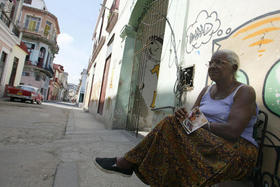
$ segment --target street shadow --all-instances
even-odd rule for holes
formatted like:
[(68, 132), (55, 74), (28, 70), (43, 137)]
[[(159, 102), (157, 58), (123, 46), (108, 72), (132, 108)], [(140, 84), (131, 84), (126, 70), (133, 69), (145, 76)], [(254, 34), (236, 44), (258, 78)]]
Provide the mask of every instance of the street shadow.
[(66, 102), (62, 101), (45, 101), (41, 104), (46, 105), (48, 105), (56, 107), (65, 108), (72, 109), (81, 110), (83, 109), (79, 107), (77, 103)]

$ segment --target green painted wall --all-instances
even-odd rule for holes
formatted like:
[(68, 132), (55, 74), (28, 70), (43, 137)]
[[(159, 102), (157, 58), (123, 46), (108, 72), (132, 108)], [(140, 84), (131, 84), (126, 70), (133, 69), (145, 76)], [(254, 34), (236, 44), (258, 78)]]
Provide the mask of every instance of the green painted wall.
[(131, 117), (129, 109), (129, 103), (133, 103), (134, 99), (133, 91), (131, 94), (131, 90), (136, 90), (130, 87), (136, 87), (135, 80), (137, 76), (132, 76), (137, 74), (137, 64), (133, 66), (135, 46), (136, 36), (136, 32), (139, 24), (143, 16), (149, 7), (149, 4), (154, 0), (138, 0), (135, 5), (130, 17), (128, 24), (124, 26), (121, 36), (124, 40), (125, 44), (120, 75), (120, 77), (117, 94), (112, 126), (113, 129), (120, 129), (127, 128), (127, 124), (131, 124), (127, 122)]
[(119, 82), (115, 108), (113, 121), (112, 128), (115, 129), (122, 129), (126, 127), (126, 123), (128, 111), (128, 106), (130, 95), (131, 80), (132, 76), (133, 61), (134, 51), (135, 41), (135, 37), (131, 36), (127, 36), (125, 42), (124, 52), (122, 61), (122, 65), (120, 74), (120, 78)]

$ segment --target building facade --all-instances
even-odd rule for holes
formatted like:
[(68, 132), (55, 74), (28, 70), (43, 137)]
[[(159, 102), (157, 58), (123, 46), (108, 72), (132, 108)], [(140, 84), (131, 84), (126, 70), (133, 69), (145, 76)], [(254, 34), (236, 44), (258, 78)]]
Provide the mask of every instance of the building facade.
[(60, 99), (61, 101), (65, 101), (67, 100), (67, 96), (68, 82), (68, 75), (70, 75), (66, 72), (63, 72), (61, 79), (62, 87), (60, 93)]
[[(150, 127), (168, 113), (173, 113), (172, 109), (180, 103), (189, 109), (204, 86), (211, 83), (207, 74), (207, 63), (216, 50), (228, 48), (234, 50), (240, 57), (241, 62), (238, 74), (238, 80), (254, 87), (257, 94), (257, 102), (261, 109), (269, 113), (270, 127), (278, 133), (277, 126), (280, 115), (279, 64), (279, 36), (279, 12), (280, 4), (272, 0), (267, 2), (261, 1), (232, 2), (231, 7), (226, 3), (215, 1), (210, 3), (206, 1), (198, 2), (191, 0), (186, 1), (150, 0), (139, 1), (127, 0), (104, 0), (93, 35), (93, 50), (91, 60), (88, 67), (87, 92), (85, 99), (90, 111), (104, 120), (109, 128), (125, 128), (129, 126)], [(177, 80), (177, 69), (181, 69), (192, 72), (188, 82), (184, 82), (185, 86), (182, 90), (180, 102), (178, 100), (174, 86)], [(251, 7), (249, 13), (246, 7)]]
[(28, 53), (25, 44), (21, 43), (21, 39), (22, 35), (17, 24), (19, 20), (23, 2), (23, 0), (17, 0), (19, 1), (11, 0), (0, 0), (0, 98), (5, 94), (5, 89), (7, 85), (14, 86), (19, 85), (21, 77), (24, 64), (25, 58)]
[[(236, 52), (240, 58), (240, 69), (236, 76), (238, 80), (255, 88), (258, 107), (268, 114), (268, 130), (280, 137), (280, 132), (278, 127), (280, 115), (280, 35), (280, 3), (274, 0), (222, 1), (215, 0), (211, 1), (204, 0), (200, 1), (190, 0), (183, 1), (161, 0), (104, 0), (100, 10), (99, 17), (93, 35), (93, 48), (91, 60), (88, 66), (87, 91), (85, 97), (85, 108), (105, 123), (107, 128), (135, 130), (149, 130), (161, 119), (168, 114), (172, 114), (175, 107), (182, 105), (189, 110), (192, 106), (200, 92), (207, 85), (212, 84), (208, 76), (208, 63), (213, 53), (219, 49), (230, 49)], [(265, 157), (270, 161), (273, 156), (267, 153)], [(271, 162), (265, 162), (267, 166)]]
[(77, 95), (78, 91), (78, 86), (74, 84), (70, 83), (69, 82), (67, 89), (67, 93), (66, 100), (71, 102), (74, 103), (76, 102), (78, 94)]
[(23, 4), (22, 11), (20, 19), (20, 27), (23, 33), (22, 40), (28, 48), (29, 54), (26, 58), (24, 68), (22, 75), (21, 84), (25, 84), (34, 86), (40, 89), (41, 93), (45, 99), (47, 99), (48, 89), (50, 80), (53, 76), (54, 72), (53, 67), (53, 60), (59, 49), (57, 43), (57, 36), (60, 32), (58, 22), (56, 17), (48, 11), (43, 0), (25, 0)]
[(81, 73), (81, 78), (78, 86), (77, 101), (76, 101), (78, 105), (82, 107), (84, 104), (84, 96), (86, 91), (86, 87), (87, 73), (87, 69), (83, 69), (83, 71)]
[(47, 99), (50, 100), (56, 100), (61, 101), (65, 100), (65, 96), (67, 89), (67, 85), (68, 73), (64, 72), (64, 67), (61, 65), (57, 64), (53, 64), (54, 72), (53, 78), (50, 81), (49, 86)]

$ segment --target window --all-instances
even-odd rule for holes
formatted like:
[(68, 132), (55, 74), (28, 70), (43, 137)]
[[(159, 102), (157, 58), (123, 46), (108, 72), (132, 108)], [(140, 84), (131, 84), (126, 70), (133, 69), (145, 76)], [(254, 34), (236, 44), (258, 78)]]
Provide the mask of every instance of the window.
[(26, 42), (24, 42), (27, 47), (28, 52), (32, 53), (32, 52), (35, 48), (35, 44), (30, 43)]
[(24, 0), (24, 3), (28, 4), (32, 4), (32, 0)]
[(49, 35), (51, 29), (52, 23), (48, 21), (46, 21), (46, 23), (44, 31), (44, 35), (47, 36)]
[(28, 72), (24, 72), (23, 71), (22, 76), (30, 76), (30, 73)]
[(102, 19), (100, 28), (98, 41), (100, 41), (102, 32), (104, 19), (105, 11), (103, 11), (102, 15)]
[(41, 67), (43, 66), (44, 59), (45, 57), (46, 49), (43, 47), (41, 47), (38, 59), (38, 64), (37, 65)]
[(32, 87), (27, 85), (18, 85), (20, 86), (16, 86), (16, 88), (26, 90), (26, 91), (37, 92), (37, 88)]
[(113, 11), (118, 10), (119, 6), (119, 4), (120, 0), (114, 0), (113, 5), (112, 3), (111, 11)]
[(39, 55), (40, 58), (44, 58), (46, 51), (47, 50), (43, 47), (41, 47)]
[(30, 54), (26, 56), (26, 57), (25, 61), (29, 61), (30, 60), (30, 56), (31, 56), (33, 51), (35, 48), (35, 44), (30, 43), (26, 42), (23, 43), (27, 46), (27, 49)]
[(40, 74), (37, 72), (35, 72), (35, 79), (36, 81), (40, 81), (41, 79)]
[(114, 0), (114, 1), (110, 9), (110, 13), (108, 19), (106, 30), (107, 32), (111, 33), (111, 32), (115, 25), (118, 19), (118, 12), (119, 4), (120, 0)]
[(19, 59), (16, 57), (14, 57), (14, 61), (13, 64), (10, 78), (9, 83), (10, 86), (14, 86), (14, 83), (16, 75), (18, 65)]
[(47, 67), (48, 69), (50, 58), (50, 53), (48, 51), (48, 55), (47, 55), (45, 67)]
[(29, 30), (30, 31), (37, 32), (39, 31), (39, 27), (41, 19), (37, 17), (32, 17), (34, 16), (27, 15), (26, 18), (25, 24), (24, 28)]
[(107, 58), (112, 54), (112, 48), (115, 34), (113, 34), (113, 35), (109, 41), (107, 45), (106, 59)]
[(10, 12), (10, 19), (12, 20), (14, 18), (15, 14), (15, 3), (14, 1), (11, 9)]
[(51, 38), (49, 39), (56, 41), (57, 35), (57, 31), (54, 29), (53, 29), (51, 34)]

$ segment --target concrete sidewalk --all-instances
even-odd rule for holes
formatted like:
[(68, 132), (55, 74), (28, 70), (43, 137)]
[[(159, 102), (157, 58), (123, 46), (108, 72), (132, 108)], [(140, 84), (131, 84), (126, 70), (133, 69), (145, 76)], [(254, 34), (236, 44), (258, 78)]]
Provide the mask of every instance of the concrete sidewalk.
[(117, 175), (104, 173), (97, 169), (93, 163), (92, 158), (99, 157), (108, 157), (121, 156), (140, 141), (142, 138), (137, 138), (132, 134), (124, 130), (109, 130), (105, 129), (103, 124), (96, 120), (92, 114), (79, 110), (72, 109), (69, 115), (66, 131), (65, 138), (55, 142), (56, 150), (55, 154), (63, 161), (59, 165), (56, 172), (54, 184), (54, 187), (101, 187), (105, 186), (130, 187), (130, 186), (137, 187), (147, 186), (137, 178), (135, 174), (130, 178), (122, 177)]

